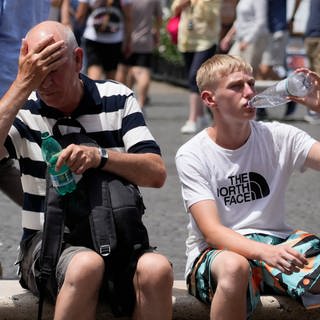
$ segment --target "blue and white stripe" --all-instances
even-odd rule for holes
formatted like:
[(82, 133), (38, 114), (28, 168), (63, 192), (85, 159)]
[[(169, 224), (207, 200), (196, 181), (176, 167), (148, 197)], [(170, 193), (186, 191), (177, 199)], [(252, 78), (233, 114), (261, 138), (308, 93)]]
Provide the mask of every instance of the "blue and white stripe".
[[(113, 81), (99, 82), (92, 81), (84, 75), (80, 75), (84, 84), (85, 94), (80, 104), (71, 116), (83, 126), (89, 137), (93, 139), (101, 146), (122, 152), (139, 153), (150, 152), (160, 154), (160, 149), (146, 125), (139, 106), (131, 90), (123, 85)], [(25, 105), (19, 112), (10, 131), (5, 144), (8, 154), (12, 158), (18, 159), (21, 172), (21, 177), (24, 193), (24, 203), (22, 213), (22, 225), (23, 229), (42, 230), (44, 211), (46, 165), (42, 159), (41, 148), (41, 132), (47, 131), (52, 133), (52, 128), (58, 119), (64, 116), (59, 110), (46, 106), (33, 92)], [(75, 132), (75, 128), (65, 127), (65, 133)]]

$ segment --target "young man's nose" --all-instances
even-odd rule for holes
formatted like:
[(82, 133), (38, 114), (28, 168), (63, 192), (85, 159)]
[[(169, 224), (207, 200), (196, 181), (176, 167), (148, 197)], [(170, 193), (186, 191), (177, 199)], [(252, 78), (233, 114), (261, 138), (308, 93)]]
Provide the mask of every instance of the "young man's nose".
[(245, 85), (244, 92), (245, 96), (251, 96), (255, 94), (256, 92), (255, 93), (255, 88), (250, 84), (246, 83)]

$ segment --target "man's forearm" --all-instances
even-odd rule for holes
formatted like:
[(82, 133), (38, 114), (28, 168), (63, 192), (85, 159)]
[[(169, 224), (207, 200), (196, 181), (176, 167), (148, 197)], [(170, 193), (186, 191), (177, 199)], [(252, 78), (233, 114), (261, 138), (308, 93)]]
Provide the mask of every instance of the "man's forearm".
[(106, 165), (103, 169), (111, 172), (125, 178), (129, 181), (139, 186), (146, 187), (153, 187), (157, 188), (161, 187), (164, 183), (166, 178), (166, 171), (165, 166), (160, 156), (156, 154), (149, 153), (141, 154), (136, 154), (124, 153), (111, 150), (108, 150), (109, 155), (109, 159)]
[[(30, 94), (30, 92), (24, 88), (20, 86), (17, 82), (14, 82), (4, 96), (0, 99), (0, 148), (2, 149), (6, 138), (16, 116), (18, 112), (27, 99)], [(3, 154), (0, 150), (0, 155), (2, 158)]]

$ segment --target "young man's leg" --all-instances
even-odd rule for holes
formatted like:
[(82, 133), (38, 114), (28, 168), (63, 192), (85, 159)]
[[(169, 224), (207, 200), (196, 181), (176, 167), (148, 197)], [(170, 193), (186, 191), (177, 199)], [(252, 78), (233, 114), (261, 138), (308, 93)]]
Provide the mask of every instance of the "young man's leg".
[(134, 283), (136, 294), (136, 305), (133, 316), (133, 320), (168, 320), (172, 319), (172, 299), (173, 271), (170, 262), (162, 255), (155, 253), (146, 253), (138, 260), (137, 269), (134, 278)]
[(227, 320), (231, 319), (244, 320), (253, 312), (260, 301), (260, 294), (258, 290), (260, 283), (255, 283), (253, 273), (259, 272), (259, 270), (253, 270), (248, 260), (242, 256), (230, 251), (211, 249), (206, 249), (198, 258), (195, 262), (193, 268), (187, 279), (189, 292), (203, 303), (211, 305), (210, 316), (210, 320), (215, 320), (220, 319)]
[(248, 282), (250, 271), (249, 263), (247, 259), (235, 253), (227, 251), (223, 251), (215, 257), (214, 261), (211, 266), (211, 274), (216, 283), (216, 290), (215, 290), (211, 305), (210, 318), (212, 320), (228, 320), (241, 319), (245, 320), (247, 317), (247, 298)]

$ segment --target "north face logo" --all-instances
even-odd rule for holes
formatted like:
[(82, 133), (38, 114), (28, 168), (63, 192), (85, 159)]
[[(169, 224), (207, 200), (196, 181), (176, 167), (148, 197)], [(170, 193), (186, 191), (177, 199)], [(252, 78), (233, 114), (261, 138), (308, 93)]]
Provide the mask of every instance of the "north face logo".
[(225, 206), (230, 206), (236, 204), (253, 201), (267, 196), (270, 192), (269, 187), (264, 177), (259, 174), (255, 172), (251, 172), (247, 173), (243, 173), (236, 176), (232, 176), (228, 177), (229, 182), (229, 186), (225, 186), (217, 189), (217, 193), (218, 197), (223, 197)]

